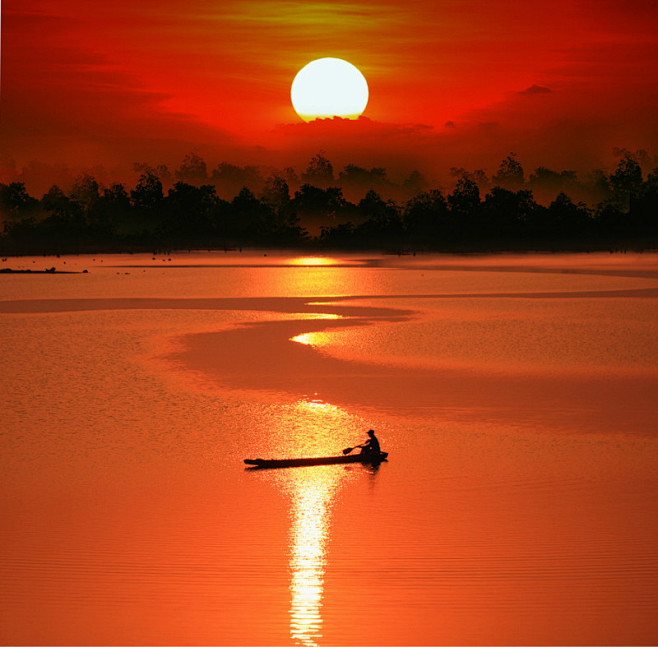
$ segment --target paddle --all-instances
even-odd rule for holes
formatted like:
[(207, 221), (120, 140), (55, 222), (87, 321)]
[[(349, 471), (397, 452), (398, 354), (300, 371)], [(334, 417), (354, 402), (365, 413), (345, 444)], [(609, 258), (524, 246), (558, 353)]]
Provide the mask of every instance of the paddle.
[(343, 454), (346, 455), (352, 452), (355, 449), (364, 447), (362, 446), (364, 445), (360, 445), (353, 447), (349, 447), (343, 450), (342, 451)]

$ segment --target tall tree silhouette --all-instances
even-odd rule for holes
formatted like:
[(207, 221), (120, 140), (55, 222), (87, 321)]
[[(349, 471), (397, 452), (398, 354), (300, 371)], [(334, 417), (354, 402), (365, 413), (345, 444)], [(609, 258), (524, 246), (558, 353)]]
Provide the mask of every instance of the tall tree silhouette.
[(304, 173), (302, 173), (302, 180), (307, 183), (313, 184), (324, 188), (334, 182), (333, 167), (331, 163), (322, 153), (317, 153), (310, 161)]
[(344, 198), (341, 187), (329, 187), (325, 189), (309, 184), (304, 184), (295, 192), (294, 205), (297, 211), (300, 215), (329, 217), (335, 216), (337, 212), (347, 206), (347, 202)]
[(282, 177), (278, 175), (273, 175), (266, 179), (261, 195), (263, 201), (277, 209), (281, 209), (287, 206), (290, 201), (290, 190), (287, 181)]
[(38, 202), (28, 194), (24, 182), (12, 182), (8, 184), (0, 184), (0, 216), (7, 217), (14, 219), (26, 214), (37, 206)]
[(208, 185), (203, 185), (199, 187), (179, 181), (169, 191), (163, 205), (164, 216), (161, 224), (163, 232), (166, 236), (178, 238), (182, 242), (186, 240), (190, 242), (195, 241), (200, 244), (210, 239), (213, 231), (213, 215), (217, 200), (214, 186)]
[(258, 168), (254, 166), (247, 166), (243, 167), (226, 162), (221, 162), (211, 173), (211, 182), (217, 184), (222, 191), (237, 195), (241, 188), (245, 187), (253, 191), (260, 191), (264, 183), (263, 178)]
[(384, 201), (372, 188), (359, 203), (358, 208), (365, 220), (357, 229), (358, 235), (366, 241), (383, 243), (387, 240), (400, 240), (404, 232), (404, 228), (400, 212), (396, 205), (391, 201)]
[(156, 174), (150, 170), (146, 170), (140, 177), (135, 189), (131, 191), (131, 200), (135, 208), (146, 212), (155, 210), (162, 203), (163, 197), (163, 190), (162, 183)]
[(100, 198), (100, 188), (96, 179), (88, 174), (83, 174), (76, 179), (72, 188), (70, 198), (79, 204), (84, 214), (88, 217), (92, 213)]
[(450, 228), (449, 222), (450, 216), (446, 199), (440, 190), (431, 190), (422, 193), (412, 198), (405, 204), (403, 216), (408, 237), (413, 243), (427, 245), (436, 245)]
[(525, 232), (527, 222), (533, 220), (534, 212), (538, 206), (534, 200), (531, 190), (520, 190), (516, 192), (495, 185), (486, 196), (481, 206), (482, 217), (480, 223), (481, 233), (486, 237), (499, 240), (511, 237), (521, 237)]
[(497, 172), (492, 179), (493, 184), (509, 189), (518, 190), (524, 185), (524, 171), (522, 165), (517, 161), (515, 153), (510, 153), (501, 163)]
[(339, 184), (346, 186), (376, 187), (390, 184), (387, 177), (386, 169), (379, 167), (368, 170), (352, 164), (348, 164), (339, 174), (338, 179)]
[(206, 162), (197, 154), (192, 152), (186, 156), (180, 166), (175, 172), (175, 176), (180, 180), (193, 183), (204, 182), (208, 179)]
[(549, 206), (547, 212), (548, 217), (547, 219), (550, 224), (550, 230), (544, 233), (548, 234), (554, 239), (558, 239), (571, 238), (582, 239), (590, 233), (590, 226), (592, 219), (592, 212), (582, 203), (574, 203), (569, 196), (562, 192), (556, 198)]
[(623, 209), (628, 210), (632, 199), (639, 197), (642, 186), (642, 171), (639, 163), (635, 157), (630, 154), (626, 154), (619, 162), (617, 168), (609, 177), (609, 181), (613, 192), (613, 196), (618, 202)]
[(452, 221), (453, 225), (451, 233), (455, 235), (469, 231), (473, 232), (473, 228), (479, 227), (480, 203), (480, 190), (478, 185), (474, 178), (469, 174), (462, 176), (458, 181), (453, 191), (448, 197), (448, 202), (452, 216)]

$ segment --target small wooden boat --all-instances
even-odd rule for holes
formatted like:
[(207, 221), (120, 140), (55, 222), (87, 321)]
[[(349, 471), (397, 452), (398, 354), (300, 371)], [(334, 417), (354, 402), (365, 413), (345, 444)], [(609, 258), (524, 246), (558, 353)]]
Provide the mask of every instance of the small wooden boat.
[(382, 452), (378, 455), (368, 454), (362, 454), (309, 458), (283, 459), (245, 459), (243, 462), (255, 468), (285, 468), (323, 465), (340, 464), (359, 463), (371, 465), (377, 465), (387, 460), (388, 452)]

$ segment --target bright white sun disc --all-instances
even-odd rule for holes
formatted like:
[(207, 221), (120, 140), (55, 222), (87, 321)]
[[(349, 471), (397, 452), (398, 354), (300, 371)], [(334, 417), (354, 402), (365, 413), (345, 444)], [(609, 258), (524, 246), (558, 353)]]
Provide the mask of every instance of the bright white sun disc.
[(293, 81), (291, 89), (291, 98), (294, 109), (301, 118), (308, 121), (318, 118), (327, 118), (338, 117), (354, 119), (364, 112), (368, 99), (368, 87), (365, 77), (354, 65), (341, 59), (328, 57), (312, 61), (300, 70)]

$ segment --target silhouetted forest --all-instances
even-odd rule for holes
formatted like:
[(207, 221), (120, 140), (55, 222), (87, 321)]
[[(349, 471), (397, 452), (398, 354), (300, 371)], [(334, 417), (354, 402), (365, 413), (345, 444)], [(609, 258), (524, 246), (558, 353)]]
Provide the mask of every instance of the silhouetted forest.
[(300, 177), (291, 167), (264, 177), (257, 167), (242, 167), (223, 162), (209, 172), (205, 160), (190, 153), (173, 174), (166, 166), (134, 165), (139, 178), (133, 188), (118, 184), (103, 186), (89, 173), (78, 177), (68, 192), (54, 185), (40, 198), (29, 195), (23, 182), (0, 184), (0, 250), (4, 255), (192, 249), (224, 249), (248, 246), (273, 247), (315, 247), (393, 251), (583, 250), (611, 248), (655, 249), (658, 230), (658, 167), (643, 173), (650, 161), (646, 153), (621, 151), (618, 166), (611, 172), (595, 171), (580, 179), (575, 172), (536, 168), (528, 177), (514, 153), (505, 158), (492, 178), (481, 170), (451, 169), (455, 185), (448, 191), (431, 188), (418, 170), (397, 184), (388, 179), (386, 168), (363, 168), (350, 164), (337, 174), (324, 154), (314, 156)]

